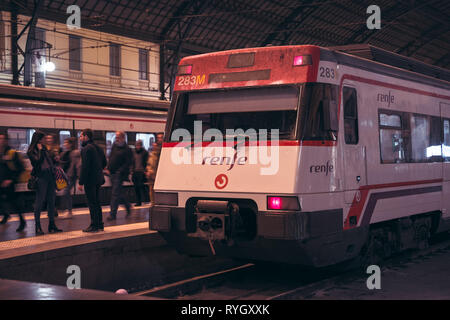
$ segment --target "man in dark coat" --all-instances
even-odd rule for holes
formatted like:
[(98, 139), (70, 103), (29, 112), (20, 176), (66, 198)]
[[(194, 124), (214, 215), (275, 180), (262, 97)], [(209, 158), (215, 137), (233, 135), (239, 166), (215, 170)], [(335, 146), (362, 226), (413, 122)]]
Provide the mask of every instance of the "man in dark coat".
[(81, 159), (82, 163), (79, 181), (79, 190), (82, 191), (84, 186), (90, 212), (91, 219), (91, 223), (89, 227), (82, 231), (87, 232), (92, 232), (103, 231), (104, 229), (102, 218), (102, 210), (99, 197), (99, 192), (101, 185), (105, 183), (105, 180), (103, 174), (103, 170), (106, 166), (106, 158), (102, 149), (93, 142), (93, 132), (89, 129), (84, 129), (80, 136), (80, 141), (82, 142)]
[[(145, 183), (145, 171), (148, 159), (148, 152), (143, 148), (143, 144), (142, 140), (138, 140), (135, 145), (134, 156), (132, 166), (132, 178), (136, 194), (136, 206), (142, 206), (142, 200), (146, 200)], [(143, 199), (141, 198), (143, 194)]]
[(127, 212), (127, 217), (131, 212), (131, 206), (123, 191), (122, 183), (128, 179), (133, 158), (133, 154), (130, 147), (126, 144), (125, 137), (125, 133), (121, 131), (117, 131), (115, 141), (112, 147), (109, 159), (108, 167), (106, 171), (110, 176), (112, 187), (110, 208), (111, 206), (110, 216), (106, 219), (111, 220), (115, 220), (119, 203), (121, 202), (125, 205)]
[[(22, 161), (18, 153), (8, 145), (8, 135), (0, 133), (0, 207), (9, 203), (19, 215), (20, 219), (20, 223), (19, 228), (15, 231), (19, 232), (25, 229), (26, 223), (22, 215), (22, 209), (16, 193), (14, 185), (17, 183), (19, 176), (25, 169)], [(4, 217), (0, 224), (6, 223), (9, 217), (9, 213), (5, 211), (4, 213)]]

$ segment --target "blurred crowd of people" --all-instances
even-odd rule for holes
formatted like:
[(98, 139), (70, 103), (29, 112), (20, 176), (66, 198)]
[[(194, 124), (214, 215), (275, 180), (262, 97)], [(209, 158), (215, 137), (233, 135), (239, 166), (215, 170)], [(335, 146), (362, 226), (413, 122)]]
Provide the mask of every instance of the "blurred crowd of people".
[[(44, 235), (40, 221), (41, 211), (47, 210), (49, 222), (48, 227), (48, 233), (63, 232), (56, 226), (55, 219), (59, 215), (55, 207), (56, 199), (58, 169), (63, 169), (66, 186), (61, 193), (61, 199), (67, 212), (63, 215), (69, 219), (72, 215), (73, 201), (72, 194), (78, 182), (78, 191), (84, 191), (90, 213), (91, 223), (83, 232), (96, 232), (104, 230), (100, 194), (100, 188), (105, 182), (105, 175), (109, 176), (111, 185), (110, 213), (107, 220), (116, 220), (118, 206), (124, 204), (128, 217), (131, 213), (131, 205), (123, 189), (123, 183), (131, 177), (136, 195), (136, 201), (135, 206), (141, 206), (149, 193), (150, 205), (154, 205), (154, 193), (153, 189), (163, 140), (163, 133), (158, 133), (150, 151), (145, 150), (142, 140), (137, 140), (133, 149), (126, 143), (124, 131), (115, 132), (115, 139), (107, 160), (104, 151), (94, 142), (92, 129), (85, 129), (80, 134), (81, 150), (77, 138), (71, 137), (64, 140), (64, 144), (62, 148), (57, 144), (55, 137), (36, 130), (33, 135), (27, 153), (32, 166), (31, 176), (28, 182), (28, 188), (35, 191), (34, 211), (35, 229), (35, 235)], [(4, 215), (0, 224), (6, 224), (11, 213), (17, 213), (21, 221), (17, 231), (22, 232), (26, 226), (26, 221), (23, 216), (23, 207), (15, 188), (20, 176), (25, 172), (25, 167), (21, 153), (8, 146), (8, 134), (0, 133), (0, 213)], [(147, 192), (147, 183), (150, 188)]]

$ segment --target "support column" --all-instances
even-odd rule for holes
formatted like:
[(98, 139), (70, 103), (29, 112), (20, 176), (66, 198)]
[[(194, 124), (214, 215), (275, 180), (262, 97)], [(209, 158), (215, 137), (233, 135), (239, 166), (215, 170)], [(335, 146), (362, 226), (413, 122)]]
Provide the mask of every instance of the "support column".
[(29, 29), (27, 38), (25, 54), (24, 69), (24, 85), (29, 87), (32, 83), (33, 79), (32, 68), (32, 64), (33, 52), (35, 40), (35, 26), (36, 26), (40, 10), (40, 9), (44, 2), (43, 0), (37, 0), (37, 3), (35, 0), (35, 6), (31, 20), (29, 24)]
[(166, 73), (165, 66), (165, 45), (163, 44), (161, 44), (159, 49), (160, 59), (160, 82), (159, 87), (161, 95), (160, 96), (160, 100), (166, 100), (165, 93), (165, 71)]
[(18, 56), (18, 45), (17, 43), (18, 39), (17, 32), (17, 20), (18, 12), (16, 2), (12, 0), (10, 1), (11, 9), (11, 61), (12, 79), (11, 83), (14, 85), (20, 85), (19, 79)]

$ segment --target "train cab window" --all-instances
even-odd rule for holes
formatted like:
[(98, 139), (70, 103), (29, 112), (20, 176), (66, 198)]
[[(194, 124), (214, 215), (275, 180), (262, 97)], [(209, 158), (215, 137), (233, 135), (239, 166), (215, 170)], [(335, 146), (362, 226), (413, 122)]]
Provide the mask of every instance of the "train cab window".
[(338, 129), (337, 116), (338, 86), (329, 84), (315, 83), (309, 83), (304, 86), (301, 96), (300, 113), (301, 111), (301, 127), (300, 131), (302, 140), (330, 140), (334, 141), (337, 140), (337, 133)]
[(344, 87), (343, 90), (344, 117), (344, 135), (346, 144), (358, 144), (359, 139), (358, 128), (357, 98), (357, 93), (355, 89), (348, 87)]
[(442, 154), (443, 160), (446, 162), (450, 162), (450, 120), (448, 119), (444, 119), (443, 122), (443, 135)]
[(380, 147), (381, 163), (394, 163), (409, 162), (410, 156), (409, 148), (410, 134), (408, 118), (408, 115), (400, 112), (398, 114), (391, 111), (380, 110), (379, 116), (380, 140)]
[[(280, 87), (222, 90), (206, 92), (197, 92), (182, 94), (176, 100), (177, 105), (171, 130), (170, 141), (181, 141), (189, 138), (193, 139), (196, 132), (204, 133), (207, 129), (214, 129), (214, 136), (232, 140), (239, 136), (244, 136), (252, 139), (256, 137), (264, 140), (273, 138), (278, 139), (294, 140), (296, 136), (296, 127), (299, 96), (299, 88), (295, 86), (280, 86)], [(212, 135), (210, 135), (202, 139), (212, 139)]]
[(31, 142), (32, 135), (34, 134), (35, 130), (33, 129), (18, 129), (12, 128), (7, 130), (9, 141), (9, 145), (14, 149), (26, 154), (26, 153)]

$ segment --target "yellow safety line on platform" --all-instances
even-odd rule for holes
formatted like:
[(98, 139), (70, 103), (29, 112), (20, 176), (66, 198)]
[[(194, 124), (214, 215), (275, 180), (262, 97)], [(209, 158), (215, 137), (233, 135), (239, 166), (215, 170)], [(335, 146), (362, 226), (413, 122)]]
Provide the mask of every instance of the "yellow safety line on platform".
[(62, 241), (81, 238), (85, 239), (92, 237), (98, 237), (102, 235), (106, 235), (120, 232), (127, 231), (142, 229), (146, 229), (149, 233), (153, 233), (157, 232), (148, 230), (148, 222), (142, 222), (140, 223), (128, 224), (116, 226), (105, 227), (104, 231), (93, 233), (86, 233), (81, 231), (81, 230), (66, 232), (50, 234), (46, 234), (41, 236), (37, 236), (19, 239), (0, 242), (0, 252), (8, 250), (21, 248), (51, 243), (53, 243), (56, 241)]
[[(86, 215), (90, 213), (88, 208), (84, 208), (82, 209), (74, 209), (72, 213), (72, 216), (82, 215)], [(25, 213), (24, 216), (25, 220), (34, 220), (34, 213)], [(67, 210), (58, 210), (59, 216), (55, 218), (58, 219), (66, 219), (70, 217), (60, 216), (65, 213), (61, 213), (63, 212), (67, 212)], [(148, 209), (150, 206), (148, 203), (147, 205), (143, 205), (138, 207), (133, 207), (132, 210)], [(19, 221), (20, 220), (18, 216), (17, 217), (15, 213), (13, 213), (14, 217), (11, 217), (8, 221), (8, 222), (12, 222)], [(103, 214), (111, 212), (110, 211), (110, 207), (108, 206), (102, 206), (102, 210)], [(43, 218), (47, 218), (47, 211), (42, 211), (41, 214), (41, 219)], [(125, 209), (119, 209), (118, 212), (123, 211), (125, 211)]]

